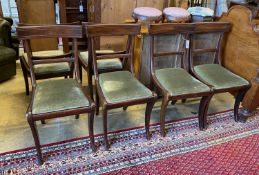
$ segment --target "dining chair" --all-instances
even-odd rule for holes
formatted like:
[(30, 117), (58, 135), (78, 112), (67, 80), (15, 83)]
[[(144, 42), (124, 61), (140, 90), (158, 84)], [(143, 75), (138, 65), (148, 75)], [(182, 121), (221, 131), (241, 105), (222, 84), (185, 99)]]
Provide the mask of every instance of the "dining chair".
[[(35, 65), (35, 79), (38, 80), (53, 78), (60, 77), (66, 77), (64, 78), (70, 77), (70, 79), (73, 75), (73, 62), (62, 62), (64, 63), (46, 64)], [(20, 61), (24, 79), (26, 92), (26, 95), (29, 95), (29, 84), (30, 72), (30, 68), (28, 62), (28, 56), (26, 52), (20, 56)], [(56, 56), (70, 56), (73, 54), (70, 52), (65, 53), (63, 50), (55, 49), (57, 50), (52, 50), (36, 51), (32, 50), (32, 55), (33, 57), (37, 57), (37, 59), (40, 59), (46, 57), (51, 57), (51, 55), (54, 59)], [(18, 27), (19, 26), (33, 26), (33, 24), (29, 24), (19, 23)]]
[[(175, 102), (176, 100), (183, 99), (198, 97), (202, 97), (200, 103), (198, 115), (199, 127), (202, 131), (204, 128), (204, 121), (203, 119), (207, 112), (206, 106), (210, 97), (212, 93), (211, 89), (206, 85), (188, 73), (188, 56), (189, 40), (188, 35), (193, 29), (193, 24), (167, 23), (169, 24), (153, 24), (149, 25), (149, 33), (151, 37), (150, 42), (151, 75), (153, 84), (163, 96), (162, 104), (160, 114), (160, 124), (161, 136), (166, 136), (165, 123), (166, 110), (170, 101)], [(164, 64), (169, 61), (172, 64)]]
[[(79, 73), (78, 64), (78, 52), (77, 39), (82, 38), (82, 27), (78, 25), (47, 25), (43, 26), (21, 26), (17, 28), (18, 37), (25, 43), (25, 50), (27, 54), (32, 86), (32, 94), (30, 103), (26, 114), (27, 120), (30, 126), (36, 147), (39, 165), (43, 165), (43, 160), (40, 142), (36, 125), (36, 121), (43, 120), (88, 113), (88, 123), (91, 146), (92, 150), (95, 151), (93, 127), (95, 105), (90, 98), (85, 95), (83, 91), (78, 77)], [(73, 54), (50, 56), (40, 57), (33, 56), (31, 49), (30, 40), (37, 38), (60, 38), (58, 37), (73, 38)], [(37, 65), (63, 63), (71, 62), (74, 61), (74, 68), (75, 78), (63, 79), (50, 79), (36, 83), (35, 68)]]
[[(231, 24), (226, 22), (209, 22), (205, 23), (196, 23), (193, 31), (190, 38), (190, 68), (193, 75), (201, 81), (209, 86), (213, 89), (213, 94), (228, 92), (235, 93), (235, 97), (234, 112), (235, 121), (243, 121), (243, 119), (238, 117), (238, 112), (239, 106), (246, 92), (250, 86), (249, 82), (243, 78), (233, 73), (224, 67), (221, 62), (222, 41), (223, 39), (224, 33), (229, 32), (231, 28)], [(208, 103), (206, 108), (208, 108), (209, 103)], [(206, 117), (204, 120), (206, 121)]]
[[(156, 94), (151, 91), (143, 85), (135, 78), (133, 70), (134, 37), (140, 32), (140, 25), (136, 24), (98, 24), (94, 25), (86, 25), (86, 33), (89, 40), (90, 51), (92, 55), (94, 68), (94, 74), (96, 86), (98, 95), (96, 101), (97, 109), (99, 106), (99, 97), (101, 102), (102, 108), (104, 136), (104, 141), (106, 150), (110, 149), (109, 148), (107, 126), (107, 120), (108, 110), (123, 107), (139, 104), (147, 103), (145, 114), (145, 123), (146, 135), (147, 139), (150, 139), (149, 126), (151, 112), (156, 99)], [(97, 54), (96, 49), (96, 45), (95, 38), (104, 36), (123, 36), (127, 37), (126, 49), (122, 51), (116, 51), (112, 53)], [(101, 73), (99, 73), (98, 68), (98, 60), (106, 60), (112, 58), (120, 58), (128, 64), (124, 64), (124, 70)]]

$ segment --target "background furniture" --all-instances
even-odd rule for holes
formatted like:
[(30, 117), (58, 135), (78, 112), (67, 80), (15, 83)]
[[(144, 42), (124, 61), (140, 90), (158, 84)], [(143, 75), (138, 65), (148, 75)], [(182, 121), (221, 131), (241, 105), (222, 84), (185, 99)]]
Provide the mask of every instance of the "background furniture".
[[(79, 23), (90, 21), (88, 20), (87, 9), (87, 0), (59, 0), (59, 6), (60, 18), (60, 22), (61, 24), (72, 23), (78, 22)], [(84, 50), (87, 49), (87, 40), (84, 34), (83, 38), (78, 40), (78, 45), (80, 50)], [(62, 41), (63, 41), (63, 48), (65, 52), (68, 52), (72, 47), (72, 41), (64, 38)]]
[[(99, 107), (99, 97), (102, 104), (103, 112), (103, 119), (104, 139), (106, 150), (109, 149), (107, 125), (107, 120), (108, 110), (123, 107), (127, 107), (132, 105), (141, 104), (147, 104), (146, 108), (145, 117), (145, 123), (146, 135), (147, 139), (150, 139), (149, 127), (150, 119), (151, 112), (156, 99), (156, 95), (143, 85), (135, 78), (133, 70), (134, 37), (140, 32), (140, 25), (132, 24), (115, 24), (113, 25), (97, 24), (95, 25), (91, 25), (85, 26), (87, 35), (89, 38), (90, 53), (92, 54), (94, 69), (95, 83), (97, 87), (97, 91), (96, 100), (97, 112)], [(127, 37), (127, 43), (125, 48), (121, 51), (109, 53), (99, 54), (101, 55), (96, 54), (96, 47), (95, 42), (96, 37), (100, 37), (102, 36), (123, 36)], [(128, 62), (129, 64), (129, 72), (124, 64), (124, 70), (101, 73), (99, 74), (97, 61), (107, 59), (113, 59), (116, 58), (122, 58), (124, 63)]]
[(242, 106), (245, 108), (241, 111), (243, 115), (249, 116), (259, 106), (259, 80), (258, 76), (259, 60), (259, 30), (258, 28), (259, 22), (257, 19), (253, 19), (252, 11), (244, 6), (233, 6), (228, 13), (224, 14), (218, 21), (224, 21), (232, 23), (233, 26), (232, 29), (225, 39), (225, 47), (223, 51), (222, 58), (222, 62), (224, 66), (233, 72), (251, 81), (252, 86), (245, 96), (242, 102)]
[[(33, 136), (37, 152), (39, 165), (43, 165), (43, 160), (39, 138), (35, 122), (39, 120), (43, 120), (48, 119), (82, 114), (83, 113), (88, 113), (88, 125), (92, 151), (95, 151), (93, 128), (95, 105), (90, 98), (86, 97), (82, 89), (79, 78), (77, 38), (82, 38), (82, 25), (52, 25), (48, 26), (28, 26), (18, 27), (17, 31), (19, 38), (23, 40), (25, 44), (25, 47), (29, 62), (33, 91), (31, 101), (26, 114)], [(30, 40), (36, 38), (51, 38), (55, 38), (64, 37), (69, 38), (73, 38), (73, 55), (61, 55), (53, 58), (48, 56), (40, 58), (34, 57), (33, 56), (31, 51)], [(72, 59), (74, 63), (75, 75), (75, 79), (59, 79), (44, 81), (37, 84), (34, 69), (37, 64), (54, 64), (58, 62), (71, 62)]]
[[(140, 7), (152, 7), (158, 9), (162, 11), (164, 7), (168, 7), (172, 1), (173, 0), (89, 0), (87, 1), (88, 15), (88, 21), (98, 23), (123, 23), (126, 21), (124, 20), (132, 19), (132, 13), (135, 8)], [(100, 41), (100, 49), (108, 49), (115, 48), (119, 50), (124, 48), (123, 44), (125, 39), (121, 37), (113, 37), (112, 39), (109, 37), (103, 37)]]
[[(219, 93), (225, 92), (236, 93), (235, 97), (234, 112), (235, 121), (244, 121), (247, 119), (242, 116), (239, 116), (238, 113), (239, 106), (245, 94), (250, 87), (250, 83), (243, 78), (233, 73), (227, 69), (222, 66), (221, 57), (222, 41), (224, 33), (229, 32), (231, 28), (231, 23), (223, 22), (213, 22), (209, 23), (196, 23), (194, 31), (191, 33), (190, 42), (190, 68), (192, 73), (200, 80), (212, 88), (214, 94)], [(207, 40), (206, 34), (216, 35), (215, 36), (214, 40), (210, 40), (210, 45), (206, 45), (202, 44), (204, 39), (206, 42)], [(199, 64), (194, 64), (194, 61), (205, 57), (208, 62)], [(208, 108), (209, 103), (208, 101), (206, 108)], [(232, 54), (231, 56), (235, 58)], [(205, 116), (204, 120), (207, 118)]]
[[(207, 11), (211, 11), (212, 15), (206, 15), (208, 16), (200, 15), (192, 15), (192, 22), (208, 22), (213, 21), (216, 13), (217, 5), (217, 0), (215, 0), (215, 5), (213, 9), (210, 9), (208, 5), (208, 0), (190, 0), (190, 7), (193, 9), (191, 10), (198, 9), (194, 11), (198, 11), (196, 12), (201, 13)], [(191, 11), (188, 8), (189, 12)]]
[[(17, 7), (19, 16), (19, 21), (20, 23), (29, 24), (56, 24), (55, 7), (54, 0), (16, 0)], [(58, 49), (58, 40), (56, 39), (35, 39), (37, 40), (32, 40), (31, 43), (32, 51), (54, 50)]]
[(230, 8), (235, 5), (240, 5), (244, 6), (248, 8), (252, 11), (253, 18), (255, 18), (259, 19), (259, 0), (253, 0), (249, 1), (248, 3), (248, 1), (240, 3), (241, 2), (230, 1), (230, 5), (229, 8)]
[(11, 26), (9, 22), (4, 19), (0, 18), (0, 81), (2, 81), (8, 79), (16, 74), (16, 53), (14, 49), (12, 49), (11, 40)]

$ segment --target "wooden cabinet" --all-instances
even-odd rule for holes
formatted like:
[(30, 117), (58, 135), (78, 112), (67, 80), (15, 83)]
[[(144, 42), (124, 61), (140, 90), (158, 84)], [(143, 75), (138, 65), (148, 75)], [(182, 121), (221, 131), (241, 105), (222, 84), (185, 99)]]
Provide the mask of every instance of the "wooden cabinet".
[[(88, 21), (87, 8), (87, 0), (59, 0), (60, 16), (60, 22), (64, 24), (68, 23), (72, 23), (77, 22), (79, 23)], [(72, 41), (66, 40), (68, 39), (63, 39), (63, 47), (65, 52), (71, 50), (72, 45)], [(87, 48), (87, 40), (88, 39), (84, 38), (78, 41), (79, 49), (82, 50), (86, 50)]]
[[(55, 11), (55, 7), (54, 0), (16, 0), (20, 23), (33, 24), (56, 24)], [(31, 43), (33, 52), (34, 51), (49, 50), (57, 49), (58, 47), (58, 41), (55, 39), (39, 39), (41, 40), (36, 39), (38, 40), (33, 40)]]
[[(87, 14), (87, 0), (59, 0), (60, 16), (60, 22), (63, 23), (70, 23), (78, 21), (88, 21)], [(82, 6), (81, 12), (80, 9), (80, 1)]]
[(143, 6), (152, 7), (162, 10), (164, 9), (162, 8), (169, 6), (172, 2), (173, 4), (173, 0), (88, 0), (89, 20), (94, 21), (92, 22), (107, 23), (123, 23), (125, 20), (132, 19), (131, 16), (134, 9), (134, 8)]
[(252, 19), (252, 11), (246, 7), (237, 5), (232, 7), (229, 11), (220, 18), (219, 21), (229, 22), (232, 23), (232, 29), (230, 33), (226, 36), (225, 41), (225, 46), (222, 57), (223, 58), (222, 62), (226, 68), (250, 81), (252, 85), (250, 89), (247, 93), (242, 103), (244, 108), (243, 112), (248, 113), (253, 112), (259, 105), (259, 51), (259, 20)]

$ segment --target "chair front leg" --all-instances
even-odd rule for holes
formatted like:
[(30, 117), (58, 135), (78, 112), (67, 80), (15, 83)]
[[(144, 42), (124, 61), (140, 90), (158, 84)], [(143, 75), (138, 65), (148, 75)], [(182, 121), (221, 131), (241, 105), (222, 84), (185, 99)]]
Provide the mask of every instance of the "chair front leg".
[(91, 148), (93, 152), (96, 152), (96, 148), (94, 138), (94, 128), (93, 130), (94, 122), (94, 115), (95, 111), (92, 111), (92, 112), (88, 114), (88, 123), (89, 133), (91, 144)]
[(155, 103), (155, 99), (151, 99), (153, 100), (149, 100), (147, 103), (145, 114), (145, 124), (146, 136), (147, 140), (150, 140), (150, 136), (151, 138), (149, 129), (150, 127), (150, 119), (152, 110)]
[(246, 120), (246, 118), (242, 117), (242, 119), (240, 118), (238, 112), (240, 104), (243, 99), (245, 95), (248, 90), (249, 89), (242, 89), (238, 91), (238, 93), (235, 98), (234, 111), (234, 115), (236, 123), (237, 122), (241, 121), (239, 122), (245, 122)]
[(165, 137), (165, 121), (166, 109), (168, 105), (169, 101), (169, 100), (167, 96), (164, 96), (162, 103), (160, 114), (160, 128), (161, 136), (164, 137)]
[(213, 96), (213, 94), (212, 94), (208, 96), (203, 96), (201, 99), (199, 107), (198, 117), (199, 123), (199, 129), (202, 130), (206, 130), (207, 126), (207, 113), (210, 101)]
[(42, 165), (43, 164), (43, 160), (42, 155), (40, 143), (37, 129), (35, 125), (35, 121), (32, 120), (31, 117), (28, 117), (28, 122), (30, 126), (34, 140), (37, 153), (38, 161), (39, 165)]
[(107, 150), (109, 150), (108, 135), (107, 122), (107, 114), (108, 112), (106, 107), (104, 104), (103, 111), (103, 123), (104, 137), (105, 150), (109, 151)]

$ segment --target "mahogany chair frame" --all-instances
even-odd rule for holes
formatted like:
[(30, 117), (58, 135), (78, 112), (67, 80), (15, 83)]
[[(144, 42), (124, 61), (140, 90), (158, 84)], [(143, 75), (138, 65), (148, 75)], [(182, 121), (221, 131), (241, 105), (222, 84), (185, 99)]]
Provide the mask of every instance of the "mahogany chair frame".
[(149, 27), (149, 33), (151, 37), (151, 41), (150, 39), (151, 45), (150, 49), (151, 57), (151, 75), (153, 86), (157, 87), (160, 92), (161, 90), (163, 97), (162, 104), (160, 114), (160, 124), (161, 136), (165, 136), (166, 135), (165, 126), (165, 120), (166, 108), (171, 100), (173, 105), (177, 100), (198, 97), (202, 97), (200, 103), (198, 116), (199, 122), (199, 126), (200, 130), (204, 130), (205, 129), (204, 116), (206, 115), (207, 111), (208, 110), (207, 105), (211, 96), (212, 92), (208, 91), (209, 92), (204, 92), (187, 94), (174, 96), (169, 93), (158, 80), (155, 74), (155, 58), (157, 59), (162, 56), (177, 55), (181, 56), (181, 63), (183, 64), (180, 66), (188, 72), (188, 48), (184, 48), (184, 51), (167, 52), (155, 53), (155, 36), (158, 35), (176, 35), (181, 34), (183, 37), (184, 35), (185, 45), (187, 41), (188, 43), (189, 38), (189, 34), (193, 29), (194, 28), (193, 24), (181, 24), (177, 23), (173, 24), (169, 24), (150, 24)]
[[(69, 76), (71, 78), (73, 78), (73, 62), (70, 62), (70, 71), (57, 72), (55, 73), (45, 74), (39, 75), (41, 74), (35, 74), (35, 79), (38, 80), (46, 79), (51, 78), (59, 77), (63, 77), (67, 78)], [(23, 56), (18, 57), (20, 58), (21, 66), (23, 74), (25, 84), (26, 94), (27, 95), (29, 95), (29, 82), (28, 78), (30, 77), (30, 69), (29, 65)], [(36, 26), (33, 24), (18, 23), (20, 24), (18, 26), (22, 27), (23, 26)], [(63, 56), (72, 56), (72, 54), (73, 53), (69, 52), (62, 55)], [(32, 55), (35, 59), (41, 59), (46, 57), (44, 56), (45, 57), (38, 56), (36, 57)], [(25, 44), (23, 41), (23, 45), (25, 48)], [(54, 56), (53, 58), (55, 58)]]
[[(234, 112), (235, 122), (242, 121), (244, 123), (245, 119), (239, 117), (238, 112), (239, 106), (245, 94), (251, 86), (249, 81), (249, 85), (245, 85), (241, 87), (235, 87), (219, 89), (219, 90), (214, 89), (212, 85), (205, 81), (195, 72), (194, 67), (194, 55), (197, 53), (212, 53), (214, 52), (216, 54), (214, 62), (214, 64), (218, 64), (224, 67), (222, 64), (221, 59), (222, 53), (222, 41), (225, 33), (229, 32), (231, 28), (231, 24), (227, 22), (205, 22), (201, 23), (195, 23), (195, 27), (190, 36), (190, 55), (189, 59), (190, 63), (190, 69), (193, 75), (201, 81), (210, 87), (213, 88), (213, 94), (210, 98), (206, 108), (208, 108), (209, 104), (210, 101), (214, 94), (228, 92), (233, 93), (237, 92), (236, 97), (235, 95)], [(216, 48), (194, 49), (193, 41), (192, 37), (196, 34), (205, 34), (208, 33), (219, 33), (220, 35), (217, 43), (217, 47)], [(206, 115), (204, 119), (206, 125)]]
[[(92, 56), (93, 61), (94, 75), (95, 80), (96, 84), (96, 90), (98, 95), (96, 95), (96, 105), (99, 109), (99, 98), (102, 103), (103, 113), (103, 121), (104, 137), (105, 147), (107, 151), (109, 148), (107, 126), (107, 120), (108, 110), (134, 105), (147, 103), (145, 114), (145, 120), (146, 138), (150, 140), (149, 126), (152, 109), (157, 98), (157, 96), (154, 92), (151, 97), (125, 101), (121, 102), (113, 103), (109, 103), (106, 99), (102, 91), (99, 81), (99, 72), (97, 68), (97, 60), (103, 59), (122, 58), (124, 63), (129, 63), (129, 71), (134, 75), (133, 63), (134, 41), (134, 37), (140, 33), (140, 24), (98, 24), (94, 25), (85, 25), (87, 37), (89, 38), (89, 50)], [(128, 38), (126, 50), (112, 53), (96, 54), (96, 50), (95, 39), (102, 36), (127, 36)], [(125, 68), (126, 64), (124, 64), (124, 70)]]
[[(30, 103), (26, 113), (27, 120), (30, 126), (34, 140), (37, 152), (38, 160), (39, 164), (42, 165), (43, 161), (39, 137), (35, 122), (41, 120), (57, 118), (74, 115), (79, 116), (79, 114), (88, 113), (88, 121), (89, 133), (91, 145), (92, 150), (95, 151), (96, 149), (94, 142), (94, 138), (93, 125), (94, 119), (95, 105), (89, 97), (85, 96), (89, 101), (89, 106), (59, 111), (55, 111), (46, 113), (34, 114), (32, 112), (34, 98), (37, 85), (36, 80), (34, 69), (34, 65), (41, 64), (52, 63), (67, 62), (74, 61), (74, 71), (76, 80), (80, 84), (78, 64), (78, 50), (77, 39), (82, 38), (82, 27), (78, 25), (46, 25), (44, 26), (25, 26), (17, 28), (17, 32), (19, 37), (25, 44), (25, 50), (28, 55), (28, 61), (30, 69), (30, 73), (32, 86), (32, 94)], [(52, 57), (46, 57), (42, 58), (34, 57), (33, 58), (30, 43), (30, 39), (41, 38), (58, 38), (60, 37), (69, 38), (73, 39), (73, 55), (71, 58), (71, 54), (64, 55)]]

